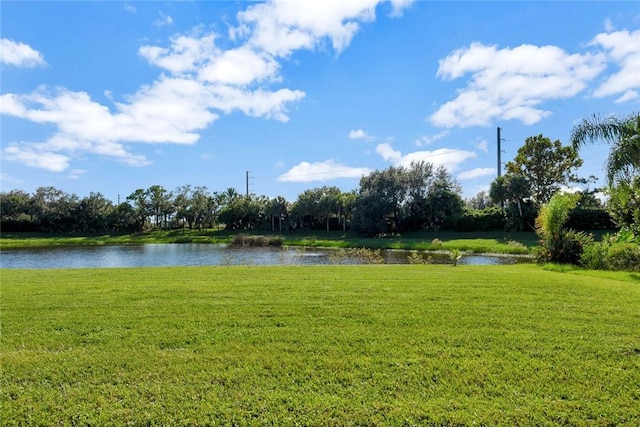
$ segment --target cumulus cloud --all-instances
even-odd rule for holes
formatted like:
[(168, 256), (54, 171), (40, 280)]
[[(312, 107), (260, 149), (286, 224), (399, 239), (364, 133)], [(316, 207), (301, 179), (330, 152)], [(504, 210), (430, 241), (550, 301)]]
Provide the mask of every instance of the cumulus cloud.
[(459, 91), (458, 97), (442, 106), (428, 118), (432, 124), (441, 127), (454, 127), (487, 126), (495, 119), (507, 120), (516, 119), (527, 125), (535, 123), (551, 113), (538, 107), (546, 100), (568, 98), (574, 96), (585, 89), (590, 81), (605, 68), (605, 57), (600, 53), (570, 54), (555, 46), (520, 45), (514, 48), (499, 49), (496, 45), (489, 46), (473, 42), (470, 46), (456, 50), (440, 61), (437, 76), (445, 80), (453, 80), (467, 75), (471, 76), (468, 85)]
[(640, 89), (640, 29), (632, 32), (626, 30), (599, 34), (591, 41), (590, 45), (600, 47), (604, 49), (609, 60), (620, 69), (608, 77), (606, 81), (599, 86), (594, 92), (594, 96), (598, 98), (608, 96), (620, 96), (615, 102), (622, 103), (639, 98), (638, 90)]
[(327, 161), (311, 163), (304, 161), (293, 167), (288, 171), (277, 178), (278, 182), (307, 182), (332, 180), (342, 178), (359, 178), (371, 172), (369, 168), (363, 168), (351, 167), (335, 162), (335, 160), (327, 160)]
[(455, 149), (443, 148), (431, 151), (418, 151), (406, 154), (402, 154), (401, 152), (396, 150), (388, 143), (383, 143), (376, 146), (376, 151), (384, 160), (389, 162), (396, 166), (403, 166), (408, 167), (411, 163), (423, 161), (433, 164), (435, 166), (443, 166), (451, 173), (458, 169), (460, 164), (469, 159), (477, 156), (476, 152)]
[[(233, 29), (233, 33), (239, 35), (250, 34), (249, 44), (259, 50), (284, 58), (299, 49), (312, 49), (325, 40), (330, 41), (332, 48), (337, 52), (344, 50), (358, 31), (362, 23), (370, 22), (375, 19), (377, 5), (384, 2), (377, 0), (361, 0), (357, 1), (327, 0), (321, 2), (314, 0), (295, 1), (275, 0), (270, 2), (253, 5), (238, 14), (239, 26)], [(391, 1), (393, 10), (392, 14), (397, 15), (410, 4), (410, 1)]]
[(0, 63), (11, 65), (22, 68), (32, 68), (38, 66), (45, 66), (46, 63), (42, 54), (28, 45), (21, 42), (17, 42), (4, 38), (0, 39)]
[[(111, 107), (95, 102), (89, 93), (61, 88), (40, 88), (28, 94), (5, 94), (0, 96), (0, 113), (51, 126), (55, 131), (44, 142), (11, 144), (3, 152), (6, 159), (53, 171), (61, 171), (69, 167), (71, 159), (79, 153), (94, 153), (135, 167), (151, 163), (145, 157), (129, 151), (132, 143), (148, 143), (196, 144), (200, 137), (200, 133), (224, 114), (239, 111), (250, 117), (289, 121), (289, 106), (305, 97), (304, 91), (275, 85), (282, 82), (281, 63), (298, 49), (315, 49), (328, 41), (337, 53), (347, 47), (362, 24), (374, 20), (379, 0), (348, 2), (333, 0), (325, 2), (274, 0), (266, 3), (252, 4), (236, 15), (238, 25), (229, 29), (230, 39), (217, 44), (220, 35), (197, 27), (189, 32), (171, 37), (166, 44), (139, 46), (138, 55), (163, 71), (153, 82), (141, 86), (136, 92), (122, 97), (120, 102), (108, 91)], [(24, 66), (44, 65), (43, 56), (28, 46), (2, 39), (3, 62)], [(392, 14), (398, 14), (411, 3), (403, 0), (391, 0)], [(155, 25), (171, 25), (174, 19), (160, 11)], [(333, 164), (325, 162), (309, 166), (330, 168)]]

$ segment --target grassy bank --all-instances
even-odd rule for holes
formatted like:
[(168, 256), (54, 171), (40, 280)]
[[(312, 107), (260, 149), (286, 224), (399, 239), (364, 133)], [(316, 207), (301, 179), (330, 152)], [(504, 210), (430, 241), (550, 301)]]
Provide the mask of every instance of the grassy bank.
[[(256, 231), (243, 233), (251, 235), (277, 236), (279, 241), (289, 246), (332, 247), (343, 248), (364, 247), (374, 249), (440, 250), (457, 249), (477, 253), (529, 254), (537, 244), (536, 234), (532, 232), (511, 233), (503, 232), (478, 232), (474, 233), (442, 232), (407, 233), (397, 236), (377, 238), (363, 238), (354, 233), (312, 231), (314, 232), (296, 232), (274, 233)], [(159, 243), (231, 243), (238, 232), (210, 230), (201, 231), (191, 230), (174, 230), (118, 235), (90, 235), (27, 233), (4, 233), (0, 239), (0, 249), (7, 249), (64, 245), (109, 245)]]
[(472, 425), (636, 425), (640, 424), (640, 276), (627, 273), (546, 270), (533, 266), (393, 266), (239, 267), (2, 271), (1, 422), (5, 425), (128, 425)]

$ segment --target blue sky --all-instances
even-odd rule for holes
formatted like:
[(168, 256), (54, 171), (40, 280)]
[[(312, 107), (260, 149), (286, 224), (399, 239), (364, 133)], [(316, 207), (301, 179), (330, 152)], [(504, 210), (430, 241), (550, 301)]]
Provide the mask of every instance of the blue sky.
[[(294, 201), (303, 190), (332, 184), (346, 191), (356, 188), (362, 174), (419, 159), (445, 166), (462, 186), (465, 198), (487, 189), (496, 174), (496, 127), (502, 127), (502, 161), (511, 161), (526, 137), (541, 134), (567, 143), (573, 123), (592, 114), (626, 114), (640, 109), (640, 2), (516, 2), (348, 1), (329, 1), (245, 2), (241, 1), (175, 2), (37, 2), (3, 1), (0, 5), (2, 45), (0, 51), (1, 189), (33, 191), (40, 186), (53, 186), (82, 197), (96, 191), (115, 201), (138, 189), (158, 184), (170, 190), (188, 184), (222, 192), (230, 186), (244, 194), (247, 170), (251, 192)], [(580, 152), (585, 164), (580, 174), (602, 176), (607, 146), (592, 146)]]

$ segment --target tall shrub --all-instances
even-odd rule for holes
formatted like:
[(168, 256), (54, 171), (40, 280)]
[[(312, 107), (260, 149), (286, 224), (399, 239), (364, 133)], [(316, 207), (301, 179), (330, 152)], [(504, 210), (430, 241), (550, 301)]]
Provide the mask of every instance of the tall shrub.
[(577, 232), (571, 229), (563, 228), (571, 212), (576, 206), (579, 199), (579, 195), (573, 194), (566, 194), (556, 193), (551, 198), (548, 203), (542, 206), (536, 219), (536, 233), (538, 234), (540, 242), (540, 249), (538, 253), (538, 262), (550, 262), (578, 264), (585, 246), (591, 242), (591, 237), (582, 232)]

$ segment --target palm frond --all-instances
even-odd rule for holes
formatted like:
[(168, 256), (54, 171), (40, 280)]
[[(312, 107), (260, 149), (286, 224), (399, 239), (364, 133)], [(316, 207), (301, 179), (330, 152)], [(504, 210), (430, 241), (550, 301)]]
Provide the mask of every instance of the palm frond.
[(614, 143), (625, 134), (625, 130), (629, 125), (629, 118), (620, 118), (616, 116), (611, 116), (603, 117), (597, 113), (584, 119), (577, 125), (573, 127), (570, 139), (570, 141), (574, 148), (578, 148), (585, 145), (593, 144), (598, 141), (603, 141), (609, 143)]

